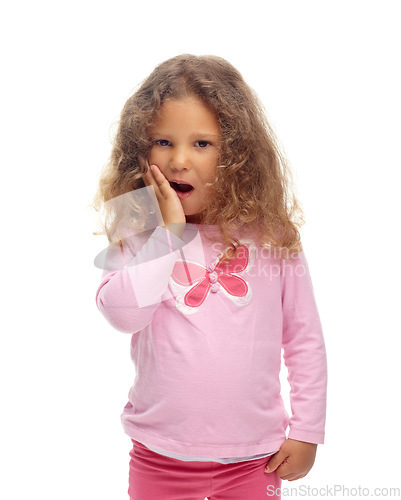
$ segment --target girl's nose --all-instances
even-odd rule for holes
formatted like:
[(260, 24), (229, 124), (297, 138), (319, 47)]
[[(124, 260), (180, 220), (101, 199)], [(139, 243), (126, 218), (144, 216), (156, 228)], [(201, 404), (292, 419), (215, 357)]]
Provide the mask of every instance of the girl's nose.
[(180, 148), (176, 147), (178, 148), (174, 148), (171, 160), (171, 167), (181, 169), (185, 168), (189, 168), (191, 163), (190, 153), (187, 148), (184, 147)]

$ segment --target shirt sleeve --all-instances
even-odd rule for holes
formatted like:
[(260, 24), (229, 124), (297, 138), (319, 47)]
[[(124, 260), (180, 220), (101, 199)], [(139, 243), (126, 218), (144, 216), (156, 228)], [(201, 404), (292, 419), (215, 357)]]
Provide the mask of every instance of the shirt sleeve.
[(313, 287), (306, 258), (303, 251), (292, 262), (281, 260), (282, 297), (283, 321), (282, 344), (284, 362), (288, 370), (288, 379), (290, 386), (290, 401), (292, 416), (290, 417), (288, 438), (312, 443), (323, 444), (325, 431), (327, 380), (327, 362), (325, 346), (321, 323), (314, 295)]
[(168, 281), (178, 257), (178, 250), (184, 246), (184, 242), (174, 234), (159, 225), (145, 241), (139, 237), (135, 236), (123, 241), (118, 245), (111, 244), (107, 250), (106, 263), (101, 282), (96, 294), (96, 303), (99, 310), (114, 328), (125, 333), (137, 333), (147, 326), (151, 321), (155, 311), (159, 305), (168, 286)]

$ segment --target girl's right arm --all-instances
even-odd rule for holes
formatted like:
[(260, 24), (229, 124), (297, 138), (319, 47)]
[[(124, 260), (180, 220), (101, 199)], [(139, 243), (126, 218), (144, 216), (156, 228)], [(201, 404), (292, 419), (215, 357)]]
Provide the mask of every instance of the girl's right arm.
[(143, 176), (143, 180), (146, 186), (153, 186), (165, 226), (158, 226), (144, 243), (143, 235), (136, 235), (120, 243), (120, 248), (115, 245), (110, 245), (106, 259), (107, 265), (96, 295), (96, 302), (99, 309), (113, 327), (120, 331), (128, 333), (135, 333), (140, 331), (150, 323), (165, 291), (175, 263), (178, 259), (177, 250), (183, 247), (184, 243), (181, 238), (186, 224), (186, 219), (182, 205), (175, 191), (171, 187), (167, 179), (156, 165), (152, 165)]
[(143, 233), (120, 242), (120, 246), (113, 244), (109, 246), (106, 259), (107, 267), (103, 274), (101, 282), (96, 294), (96, 304), (109, 323), (116, 329), (125, 333), (135, 333), (140, 331), (150, 323), (166, 289), (175, 263), (178, 258), (178, 250), (186, 244), (174, 234), (163, 227), (158, 226), (150, 236)]

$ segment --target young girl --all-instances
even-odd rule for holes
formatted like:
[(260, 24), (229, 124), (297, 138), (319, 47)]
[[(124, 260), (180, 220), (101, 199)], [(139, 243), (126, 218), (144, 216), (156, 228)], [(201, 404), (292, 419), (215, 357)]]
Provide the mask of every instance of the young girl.
[[(317, 445), (324, 442), (327, 372), (325, 344), (305, 254), (302, 249), (298, 227), (303, 223), (301, 208), (290, 191), (290, 174), (258, 99), (235, 68), (219, 57), (182, 55), (160, 64), (124, 105), (110, 161), (101, 178), (96, 206), (142, 191), (153, 193), (156, 206), (128, 204), (128, 210), (106, 213), (105, 229), (111, 243), (106, 266), (96, 297), (97, 307), (116, 330), (132, 334), (131, 356), (136, 368), (136, 377), (121, 417), (123, 428), (132, 441), (129, 469), (129, 497), (136, 500), (184, 500), (263, 499), (280, 496), (281, 479), (292, 481), (306, 476), (314, 463)], [(282, 348), (290, 385), (291, 419), (286, 412), (280, 393), (280, 372)], [(158, 209), (163, 219), (158, 226), (134, 231), (140, 216)]]

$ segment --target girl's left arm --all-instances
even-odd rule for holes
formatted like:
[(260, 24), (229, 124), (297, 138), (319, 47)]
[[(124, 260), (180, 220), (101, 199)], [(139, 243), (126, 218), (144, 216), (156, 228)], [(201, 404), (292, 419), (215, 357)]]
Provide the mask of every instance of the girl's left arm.
[(327, 371), (327, 362), (325, 345), (322, 328), (305, 253), (301, 252), (293, 262), (282, 261), (282, 300), (283, 320), (282, 343), (284, 361), (288, 371), (288, 380), (291, 388), (290, 399), (292, 415), (289, 422), (289, 432), (288, 437), (295, 440), (318, 444), (324, 444), (324, 435), (326, 415)]
[(282, 478), (289, 479), (297, 479), (304, 476), (313, 465), (317, 444), (323, 444), (326, 418), (327, 362), (325, 345), (321, 323), (315, 299), (314, 291), (305, 254), (302, 250), (293, 261), (281, 261), (282, 304), (283, 318), (282, 344), (284, 361), (288, 371), (288, 379), (290, 386), (290, 402), (292, 414), (289, 421), (289, 431), (288, 438), (283, 444), (279, 452), (272, 456), (270, 468), (284, 463), (279, 470)]

